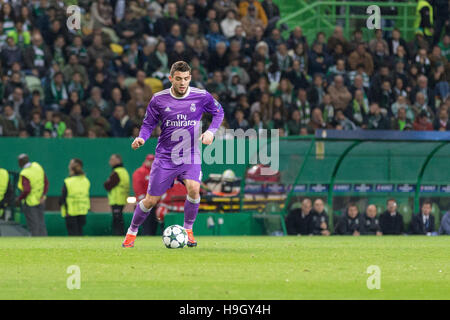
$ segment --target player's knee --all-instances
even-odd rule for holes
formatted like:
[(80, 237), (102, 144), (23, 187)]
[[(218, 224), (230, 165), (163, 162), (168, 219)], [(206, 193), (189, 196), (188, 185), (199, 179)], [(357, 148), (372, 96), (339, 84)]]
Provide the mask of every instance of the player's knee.
[(144, 206), (148, 209), (152, 208), (153, 207), (157, 204), (158, 201), (159, 200), (153, 197), (146, 197), (146, 198), (142, 200)]
[(195, 189), (193, 190), (189, 190), (188, 194), (191, 199), (196, 199), (200, 198), (200, 194), (199, 190), (195, 190)]

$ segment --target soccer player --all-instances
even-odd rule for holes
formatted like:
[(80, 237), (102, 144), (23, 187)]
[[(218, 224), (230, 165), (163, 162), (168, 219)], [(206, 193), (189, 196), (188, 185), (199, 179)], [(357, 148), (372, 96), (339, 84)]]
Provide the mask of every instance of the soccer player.
[[(171, 67), (169, 78), (172, 87), (154, 94), (147, 108), (139, 136), (133, 141), (131, 146), (135, 150), (143, 146), (145, 142), (150, 136), (154, 128), (161, 122), (161, 132), (156, 149), (156, 155), (152, 166), (147, 193), (145, 199), (141, 200), (135, 209), (131, 224), (122, 245), (124, 247), (133, 247), (139, 227), (144, 221), (152, 208), (156, 205), (161, 196), (173, 185), (176, 178), (186, 186), (188, 192), (184, 207), (184, 226), (188, 235), (188, 247), (195, 247), (197, 243), (194, 238), (192, 228), (197, 215), (200, 201), (200, 185), (202, 176), (198, 140), (207, 145), (211, 144), (214, 138), (214, 134), (221, 124), (224, 116), (224, 112), (219, 102), (214, 99), (211, 94), (203, 90), (189, 86), (191, 79), (191, 69), (185, 61), (177, 61)], [(200, 121), (204, 111), (212, 114), (212, 121), (207, 131), (200, 135)]]

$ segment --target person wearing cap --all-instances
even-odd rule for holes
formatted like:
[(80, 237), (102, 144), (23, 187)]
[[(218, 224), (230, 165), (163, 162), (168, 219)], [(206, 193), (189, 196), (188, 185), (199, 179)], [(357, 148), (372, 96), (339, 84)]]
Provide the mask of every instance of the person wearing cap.
[(121, 235), (125, 234), (124, 228), (123, 209), (126, 204), (129, 193), (130, 178), (128, 171), (124, 167), (121, 155), (119, 154), (111, 154), (109, 161), (112, 171), (106, 182), (105, 180), (104, 187), (108, 193), (108, 200), (112, 210), (113, 219), (112, 220), (112, 231), (113, 235)]
[(26, 219), (27, 226), (32, 236), (47, 236), (47, 231), (44, 216), (44, 205), (49, 185), (47, 177), (41, 165), (36, 162), (30, 162), (29, 156), (25, 154), (21, 154), (18, 158), (19, 167), (22, 169), (19, 174), (18, 188), (21, 192), (15, 203), (18, 205), (22, 204), (23, 211)]
[[(155, 158), (153, 154), (148, 154), (145, 159), (141, 167), (135, 170), (132, 176), (132, 182), (133, 188), (136, 198), (136, 204), (146, 197), (147, 190), (148, 186), (150, 173), (152, 164)], [(147, 217), (142, 226), (144, 235), (155, 235), (157, 229), (156, 206), (150, 212), (149, 216)]]

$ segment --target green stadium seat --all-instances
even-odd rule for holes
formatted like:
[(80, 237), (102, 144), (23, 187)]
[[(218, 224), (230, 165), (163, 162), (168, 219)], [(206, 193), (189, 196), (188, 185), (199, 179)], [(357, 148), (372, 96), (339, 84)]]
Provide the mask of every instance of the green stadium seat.
[(30, 76), (26, 76), (25, 79), (26, 85), (31, 94), (34, 90), (38, 90), (40, 92), (41, 96), (41, 98), (44, 98), (44, 91), (41, 84), (41, 80), (38, 77), (29, 75)]
[(432, 203), (432, 207), (431, 214), (434, 215), (435, 219), (435, 231), (438, 231), (440, 226), (440, 221), (441, 211), (439, 207), (436, 203)]
[(278, 203), (272, 202), (268, 202), (265, 207), (265, 208), (264, 212), (268, 214), (275, 214), (280, 212), (281, 211), (280, 206)]
[(404, 231), (409, 231), (409, 228), (413, 213), (413, 211), (409, 204), (405, 203), (400, 203), (398, 206), (398, 212), (402, 215), (404, 224)]

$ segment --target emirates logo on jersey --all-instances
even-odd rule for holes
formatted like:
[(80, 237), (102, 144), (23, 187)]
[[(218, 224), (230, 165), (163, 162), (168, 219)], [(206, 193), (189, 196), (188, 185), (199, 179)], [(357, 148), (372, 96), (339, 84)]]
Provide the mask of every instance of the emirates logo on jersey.
[(193, 112), (197, 111), (196, 110), (196, 106), (195, 103), (192, 103), (190, 107), (190, 111)]

